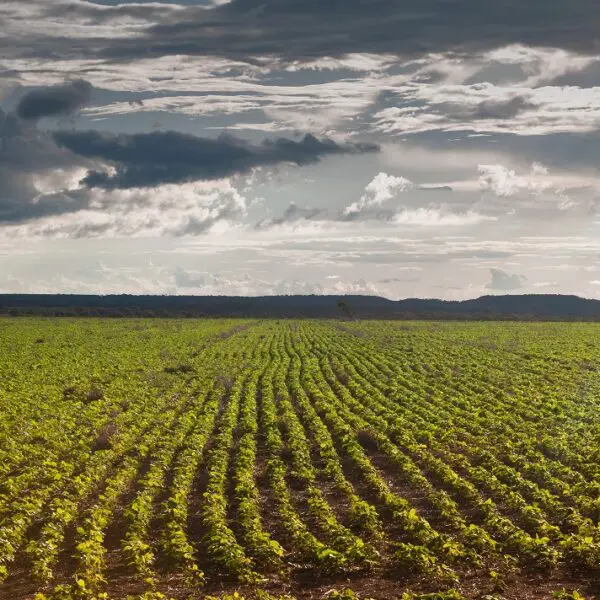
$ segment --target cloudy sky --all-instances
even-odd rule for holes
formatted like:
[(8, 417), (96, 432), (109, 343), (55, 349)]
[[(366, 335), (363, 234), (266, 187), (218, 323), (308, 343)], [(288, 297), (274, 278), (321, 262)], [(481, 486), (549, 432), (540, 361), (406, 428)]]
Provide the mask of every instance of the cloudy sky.
[(547, 0), (177, 0), (159, 2), (104, 0), (2, 0), (0, 7), (0, 292), (215, 294), (366, 293), (396, 298), (420, 296), (459, 299), (490, 293), (572, 293), (600, 299), (600, 4), (595, 0), (556, 0), (549, 11)]

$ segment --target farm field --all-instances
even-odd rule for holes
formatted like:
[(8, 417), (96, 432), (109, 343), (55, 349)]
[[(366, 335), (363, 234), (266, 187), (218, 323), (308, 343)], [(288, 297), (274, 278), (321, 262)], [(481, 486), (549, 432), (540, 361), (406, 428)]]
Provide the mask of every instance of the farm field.
[(1, 318), (0, 323), (0, 600), (56, 600), (197, 598), (246, 599), (430, 599), (592, 599), (600, 590), (600, 325), (578, 323), (297, 321)]

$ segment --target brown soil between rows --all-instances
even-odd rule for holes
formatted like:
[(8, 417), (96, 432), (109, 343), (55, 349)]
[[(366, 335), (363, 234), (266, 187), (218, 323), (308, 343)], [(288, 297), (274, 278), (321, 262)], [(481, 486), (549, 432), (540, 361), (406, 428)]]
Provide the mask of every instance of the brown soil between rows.
[[(375, 570), (371, 573), (332, 577), (326, 577), (311, 569), (294, 574), (287, 580), (276, 578), (258, 587), (237, 585), (233, 582), (224, 580), (214, 580), (202, 588), (189, 588), (178, 574), (164, 574), (159, 580), (156, 589), (168, 597), (177, 600), (188, 600), (231, 594), (235, 591), (250, 600), (258, 588), (274, 595), (288, 594), (299, 600), (323, 600), (331, 591), (350, 588), (362, 598), (372, 598), (376, 600), (397, 600), (407, 591), (426, 593), (441, 589), (425, 579), (394, 577), (393, 573)], [(508, 581), (500, 596), (504, 600), (552, 600), (554, 592), (564, 588), (571, 590), (577, 589), (587, 599), (597, 600), (600, 596), (600, 587), (591, 574), (582, 574), (579, 578), (557, 569), (553, 574), (531, 573), (515, 576)], [(487, 594), (491, 594), (493, 590), (489, 577), (476, 571), (471, 573), (464, 573), (458, 588), (467, 600), (479, 600)], [(130, 575), (123, 574), (110, 581), (111, 594), (109, 600), (126, 600), (127, 596), (141, 592), (138, 585)], [(33, 600), (34, 592), (24, 586), (15, 587), (3, 585), (0, 589), (0, 600)]]

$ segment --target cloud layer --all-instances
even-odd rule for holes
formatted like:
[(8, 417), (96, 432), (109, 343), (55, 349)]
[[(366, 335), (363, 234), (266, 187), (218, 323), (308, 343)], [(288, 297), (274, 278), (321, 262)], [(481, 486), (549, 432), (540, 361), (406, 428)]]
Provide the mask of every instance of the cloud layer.
[[(118, 60), (130, 60), (150, 53), (154, 56), (191, 54), (236, 57), (248, 60), (252, 57), (277, 55), (292, 60), (343, 55), (350, 52), (393, 53), (416, 56), (429, 52), (459, 51), (470, 52), (515, 43), (564, 48), (588, 53), (597, 49), (595, 24), (600, 20), (600, 9), (594, 0), (558, 0), (549, 11), (543, 0), (505, 0), (483, 6), (476, 0), (458, 0), (450, 4), (437, 0), (409, 0), (401, 3), (396, 0), (302, 0), (235, 0), (210, 9), (204, 4), (199, 6), (147, 5), (131, 4), (104, 6), (82, 0), (60, 0), (50, 3), (33, 0), (26, 4), (9, 3), (8, 12), (11, 18), (7, 33), (13, 44), (10, 54), (42, 56), (51, 48), (69, 56), (90, 56), (98, 54)], [(36, 34), (36, 43), (27, 49), (26, 41), (18, 36), (28, 24)], [(55, 26), (35, 30), (38, 21)], [(89, 46), (89, 37), (95, 40), (94, 46)]]
[(491, 280), (486, 287), (490, 290), (495, 291), (506, 292), (522, 289), (526, 278), (516, 274), (510, 274), (498, 268), (490, 268)]
[(18, 117), (25, 120), (36, 120), (45, 117), (69, 116), (90, 102), (92, 86), (88, 81), (79, 79), (60, 85), (30, 91), (21, 97), (16, 109)]
[(167, 183), (181, 183), (198, 180), (218, 179), (249, 172), (252, 168), (288, 163), (304, 165), (318, 162), (323, 156), (375, 152), (380, 149), (374, 144), (339, 144), (330, 139), (319, 139), (307, 133), (299, 142), (285, 138), (267, 139), (257, 145), (231, 135), (223, 135), (216, 139), (198, 137), (176, 132), (158, 132), (129, 135), (108, 135), (96, 131), (76, 132), (60, 131), (54, 133), (54, 138), (59, 147), (63, 147), (80, 156), (108, 161), (115, 166), (113, 171), (91, 171), (82, 182), (88, 187), (100, 187), (106, 189), (122, 189), (151, 187)]
[(564, 291), (598, 296), (600, 249), (600, 150), (600, 47), (596, 30), (600, 5), (590, 0), (557, 0), (550, 11), (543, 0), (507, 0), (483, 4), (475, 0), (193, 0), (160, 2), (104, 0), (6, 0), (0, 4), (0, 288), (185, 293), (364, 292), (397, 297), (419, 295), (459, 298), (483, 293)]

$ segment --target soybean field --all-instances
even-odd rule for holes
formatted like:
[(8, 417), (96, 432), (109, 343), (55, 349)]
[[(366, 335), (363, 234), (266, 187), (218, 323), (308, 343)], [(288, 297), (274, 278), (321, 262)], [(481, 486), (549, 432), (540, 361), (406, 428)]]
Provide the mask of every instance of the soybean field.
[(316, 599), (437, 600), (593, 599), (600, 591), (600, 325), (580, 323), (259, 320), (6, 318), (0, 320), (0, 600)]

